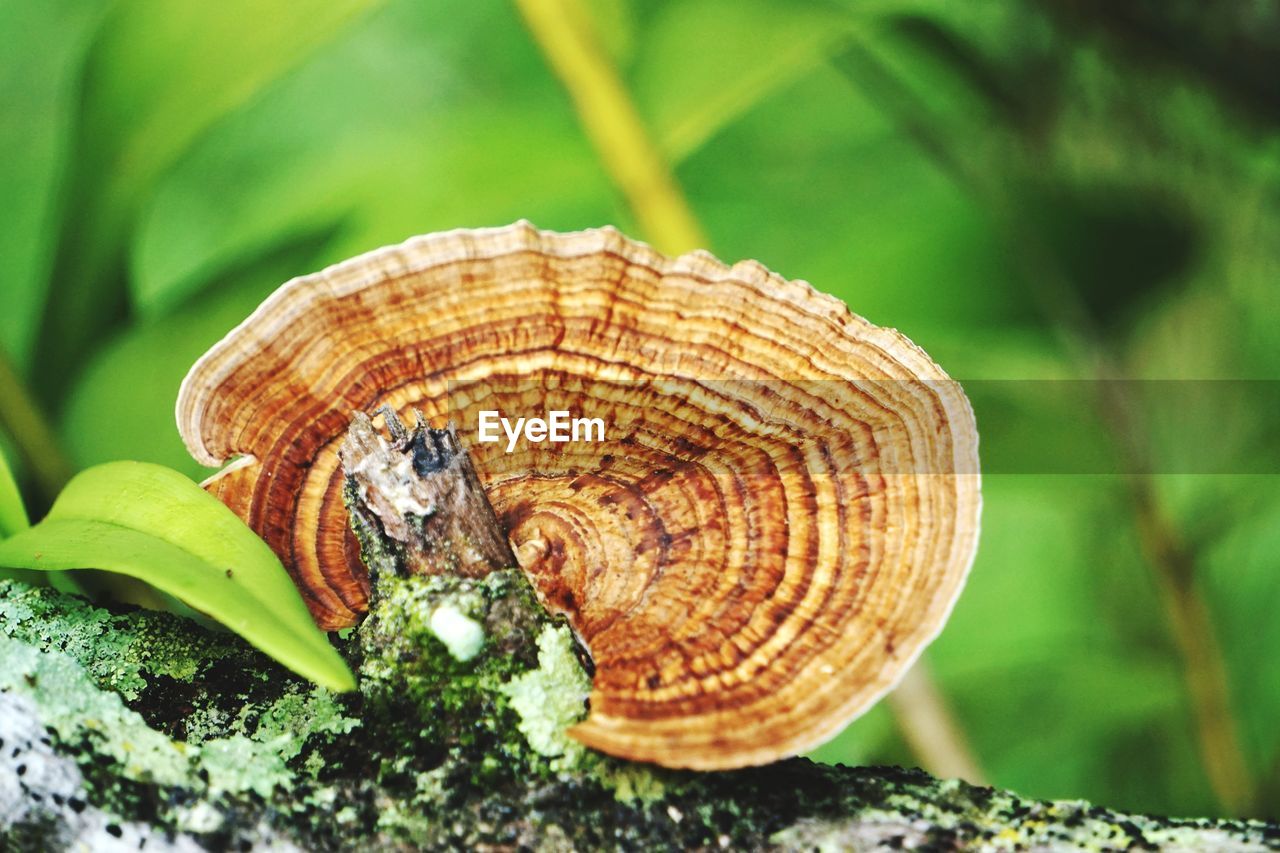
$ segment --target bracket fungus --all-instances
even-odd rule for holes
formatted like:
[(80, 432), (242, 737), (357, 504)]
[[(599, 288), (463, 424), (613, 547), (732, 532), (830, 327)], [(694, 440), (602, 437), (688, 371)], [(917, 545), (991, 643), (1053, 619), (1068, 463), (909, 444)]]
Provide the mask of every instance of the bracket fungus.
[[(946, 621), (975, 553), (980, 502), (973, 410), (958, 385), (901, 333), (871, 324), (804, 282), (784, 280), (751, 260), (727, 266), (701, 250), (671, 259), (608, 228), (558, 235), (521, 222), (505, 228), (457, 231), (415, 238), (288, 282), (193, 366), (178, 396), (179, 431), (195, 459), (212, 466), (241, 456), (206, 484), (282, 557), (321, 628), (351, 626), (368, 606), (369, 580), (347, 522), (339, 451), (354, 413), (421, 412), (433, 427), (454, 423), (519, 562), (548, 608), (565, 614), (595, 663), (589, 715), (569, 732), (584, 743), (615, 755), (677, 767), (712, 769), (760, 764), (804, 751), (832, 736), (893, 686)], [(600, 418), (608, 426), (600, 441), (476, 441), (481, 411), (520, 417), (558, 410)]]

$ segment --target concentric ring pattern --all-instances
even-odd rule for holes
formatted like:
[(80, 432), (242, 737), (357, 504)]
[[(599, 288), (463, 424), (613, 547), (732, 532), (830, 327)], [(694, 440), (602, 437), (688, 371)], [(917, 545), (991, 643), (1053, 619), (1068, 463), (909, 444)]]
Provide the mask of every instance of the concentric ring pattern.
[[(812, 747), (832, 735), (889, 689), (941, 628), (962, 586), (976, 546), (980, 502), (976, 427), (965, 394), (924, 353), (895, 331), (874, 326), (806, 283), (781, 279), (753, 261), (726, 266), (702, 251), (670, 259), (609, 229), (557, 235), (522, 222), (505, 228), (447, 232), (371, 253), (286, 284), (196, 364), (182, 386), (176, 411), (180, 430), (194, 458), (213, 466), (243, 456), (206, 485), (276, 549), (324, 629), (352, 625), (367, 606), (368, 580), (347, 528), (338, 449), (352, 413), (390, 404), (405, 417), (420, 409), (437, 425), (454, 420), (524, 568), (547, 605), (566, 614), (596, 663), (589, 717), (570, 732), (592, 747), (630, 758), (681, 767), (722, 768), (764, 763)], [(477, 442), (478, 414), (489, 409), (513, 420), (558, 410), (605, 423), (604, 441)]]

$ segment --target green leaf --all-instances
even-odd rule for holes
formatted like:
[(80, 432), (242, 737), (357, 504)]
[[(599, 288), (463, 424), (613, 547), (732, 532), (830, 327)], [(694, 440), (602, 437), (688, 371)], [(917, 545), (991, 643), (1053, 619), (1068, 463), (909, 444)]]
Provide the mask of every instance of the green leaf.
[(354, 678), (325, 635), (316, 628), (301, 597), (273, 552), (232, 512), (185, 477), (162, 466), (136, 462), (114, 462), (86, 470), (71, 481), (42, 523), (0, 544), (0, 565), (48, 571), (82, 568), (97, 568), (138, 578), (210, 615), (265, 653), (296, 672), (331, 690), (354, 690)]
[(1184, 477), (1205, 492), (1233, 495), (1237, 513), (1231, 530), (1204, 549), (1202, 587), (1215, 616), (1215, 626), (1232, 679), (1233, 706), (1240, 717), (1246, 752), (1258, 774), (1280, 774), (1280, 735), (1274, 722), (1280, 714), (1280, 670), (1274, 664), (1274, 650), (1280, 647), (1280, 621), (1274, 617), (1280, 605), (1280, 586), (1276, 582), (1276, 554), (1280, 552), (1280, 502), (1274, 486), (1274, 475), (1224, 477)]
[[(896, 326), (914, 339), (917, 327), (972, 329), (1016, 318), (1027, 311), (1027, 288), (1009, 273), (1008, 256), (983, 209), (835, 70), (823, 65), (766, 98), (725, 128), (680, 166), (686, 191), (694, 199), (707, 231), (716, 236), (716, 252), (725, 259), (752, 258), (845, 300), (853, 310), (874, 322)], [(959, 367), (943, 362), (953, 375)]]
[[(16, 534), (30, 527), (29, 519), (18, 487), (4, 452), (0, 448), (0, 539)], [(45, 585), (45, 578), (39, 573), (16, 569), (0, 568), (0, 579), (15, 579), (34, 586)]]
[(4, 453), (0, 451), (0, 538), (16, 534), (30, 527), (29, 518), (18, 487)]
[[(1041, 797), (1085, 796), (1138, 809), (1198, 813), (1212, 810), (1212, 796), (1201, 775), (1192, 737), (1188, 737), (1189, 708), (1156, 590), (1126, 514), (1132, 512), (1124, 479), (1117, 475), (985, 474), (981, 546), (965, 589), (945, 629), (930, 650), (930, 659), (960, 718), (969, 723), (971, 742), (997, 783)], [(1130, 767), (1159, 766), (1163, 772), (1135, 780)]]
[(85, 116), (90, 128), (106, 135), (101, 140), (125, 173), (109, 176), (123, 188), (138, 191), (178, 156), (206, 128), (253, 97), (260, 90), (375, 4), (377, 0), (320, 0), (266, 5), (248, 0), (231, 0), (222, 3), (168, 5), (159, 10), (147, 3), (122, 3), (101, 34), (90, 68), (94, 75)]
[(626, 69), (632, 61), (637, 44), (637, 24), (638, 12), (634, 0), (592, 0), (580, 4), (576, 11), (591, 18), (593, 29), (597, 34), (604, 48), (617, 67)]

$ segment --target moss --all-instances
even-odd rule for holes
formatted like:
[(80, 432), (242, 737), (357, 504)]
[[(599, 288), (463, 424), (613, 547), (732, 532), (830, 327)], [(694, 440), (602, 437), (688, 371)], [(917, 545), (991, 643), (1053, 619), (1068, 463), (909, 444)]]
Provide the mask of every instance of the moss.
[(75, 758), (89, 784), (85, 800), (115, 816), (143, 812), (153, 824), (175, 831), (211, 833), (247, 813), (257, 813), (268, 799), (288, 797), (296, 774), (288, 765), (308, 747), (349, 734), (358, 724), (334, 695), (292, 678), (231, 635), (212, 634), (184, 620), (164, 614), (141, 612), (113, 613), (52, 591), (0, 582), (0, 687), (30, 698), (61, 752)]
[(611, 791), (618, 802), (629, 805), (646, 805), (661, 801), (680, 789), (681, 774), (649, 766), (614, 760), (588, 752), (588, 759), (583, 769), (594, 777), (602, 786)]
[[(99, 685), (163, 706), (193, 705), (177, 721), (161, 720), (161, 729), (180, 735), (187, 743), (175, 745), (155, 731), (155, 743), (170, 747), (179, 757), (166, 783), (186, 787), (215, 804), (216, 815), (243, 811), (242, 794), (268, 802), (293, 796), (293, 810), (308, 816), (307, 838), (321, 838), (338, 831), (371, 832), (416, 844), (439, 834), (431, 819), (463, 790), (519, 790), (531, 779), (553, 780), (557, 772), (583, 763), (585, 750), (564, 735), (564, 727), (582, 717), (589, 685), (567, 626), (545, 615), (523, 575), (513, 570), (474, 580), (441, 577), (385, 578), (378, 584), (378, 607), (354, 635), (362, 695), (340, 698), (290, 679), (274, 679), (259, 658), (250, 664), (234, 646), (220, 648), (205, 631), (158, 614), (113, 614), (77, 601), (70, 605), (45, 591), (9, 590), (3, 598), (9, 631), (36, 641), (41, 652), (51, 651), (60, 632)], [(648, 772), (596, 757), (584, 779), (593, 790), (619, 789), (624, 800), (656, 789)], [(476, 626), (482, 636), (471, 654), (460, 655), (440, 638), (437, 615), (442, 609)], [(217, 703), (188, 692), (221, 661), (233, 662), (236, 678), (216, 677), (232, 700)], [(197, 809), (182, 821), (198, 827), (211, 823), (210, 811)], [(139, 642), (165, 651), (149, 657), (133, 653)], [(199, 657), (201, 647), (215, 648), (212, 661)], [(47, 617), (45, 630), (33, 630), (35, 621)]]
[(283, 757), (275, 747), (279, 744), (258, 742), (240, 735), (208, 741), (200, 749), (200, 764), (207, 774), (210, 794), (216, 797), (221, 794), (251, 791), (265, 799), (271, 796), (276, 785), (287, 791), (293, 775), (287, 770)]
[(303, 742), (311, 736), (321, 734), (338, 736), (349, 734), (361, 724), (358, 719), (347, 714), (345, 709), (329, 691), (317, 687), (306, 691), (290, 692), (273, 703), (261, 714), (255, 738), (261, 742), (276, 744), (276, 748), (287, 760), (299, 754)]
[(365, 505), (359, 495), (359, 487), (352, 477), (345, 480), (342, 494), (351, 529), (359, 544), (362, 559), (369, 569), (371, 579), (376, 583), (382, 578), (389, 578), (403, 573), (403, 554), (396, 543), (384, 535), (380, 524), (376, 517)]
[(806, 815), (770, 836), (769, 841), (784, 848), (825, 851), (879, 847), (941, 849), (975, 846), (985, 849), (1012, 850), (1059, 848), (1092, 851), (1137, 849), (1274, 849), (1280, 841), (1280, 830), (1259, 822), (1186, 820), (1117, 814), (1080, 801), (1043, 802), (1023, 799), (1009, 792), (971, 786), (961, 782), (935, 780), (923, 773), (884, 768), (871, 768), (882, 780), (872, 796), (844, 797), (837, 803), (835, 816)]
[[(85, 668), (66, 653), (42, 649), (7, 637), (0, 637), (0, 656), (7, 664), (0, 673), (0, 688), (32, 699), (43, 722), (77, 759), (82, 759), (86, 773), (152, 785), (181, 787), (201, 792), (201, 796), (253, 793), (265, 799), (271, 796), (275, 785), (287, 790), (294, 774), (286, 766), (310, 739), (323, 735), (345, 735), (358, 725), (358, 721), (344, 714), (331, 694), (317, 687), (306, 693), (290, 693), (252, 714), (257, 720), (252, 737), (242, 733), (207, 739), (197, 745), (171, 740), (126, 706), (120, 695), (97, 689)], [(109, 788), (97, 803), (109, 809), (123, 805)]]
[(432, 616), (442, 610), (452, 611), (457, 619), (474, 623), (487, 639), (491, 588), (484, 582), (441, 577), (386, 578), (381, 584), (379, 604), (358, 631), (361, 693), (376, 707), (403, 706), (423, 723), (418, 736), (433, 740), (468, 743), (481, 733), (473, 727), (492, 729), (483, 722), (494, 713), (495, 687), (508, 678), (516, 664), (508, 657), (495, 653), (475, 654), (460, 660), (440, 638), (433, 626)]

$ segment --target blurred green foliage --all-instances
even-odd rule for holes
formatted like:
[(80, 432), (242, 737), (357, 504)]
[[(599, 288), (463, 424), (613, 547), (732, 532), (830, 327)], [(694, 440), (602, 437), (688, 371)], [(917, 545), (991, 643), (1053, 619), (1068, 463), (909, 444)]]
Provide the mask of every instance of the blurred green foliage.
[[(1233, 472), (1276, 452), (1277, 427), (1243, 405), (1230, 419), (1102, 394), (1080, 406), (1046, 398), (1037, 380), (1278, 378), (1280, 300), (1280, 4), (1034, 0), (829, 0), (578, 0), (577, 6), (620, 76), (718, 255), (752, 258), (839, 296), (872, 321), (901, 328), (959, 379), (1027, 381), (985, 384), (975, 400), (987, 458), (1114, 457), (1157, 470), (1213, 449), (1234, 459)], [(0, 199), (0, 342), (76, 467), (122, 458), (159, 462), (198, 477), (173, 428), (172, 405), (186, 367), (284, 279), (416, 233), (524, 219), (561, 231), (611, 222), (635, 234), (636, 220), (515, 8), (500, 2), (429, 4), (406, 0), (348, 0), (153, 4), (134, 0), (0, 0)], [(991, 781), (1034, 796), (1093, 798), (1116, 807), (1164, 812), (1280, 814), (1280, 498), (1274, 476), (1046, 474), (1031, 468), (986, 477), (982, 544), (968, 590), (928, 659)], [(913, 762), (883, 705), (817, 753), (825, 760)], [(35, 478), (39, 441), (11, 434), (33, 509), (49, 505)], [(1194, 658), (1203, 651), (1225, 664), (1225, 683), (1196, 678)], [(1235, 738), (1242, 779), (1214, 748)], [(1177, 628), (1201, 609), (1206, 620), (1188, 635)]]

